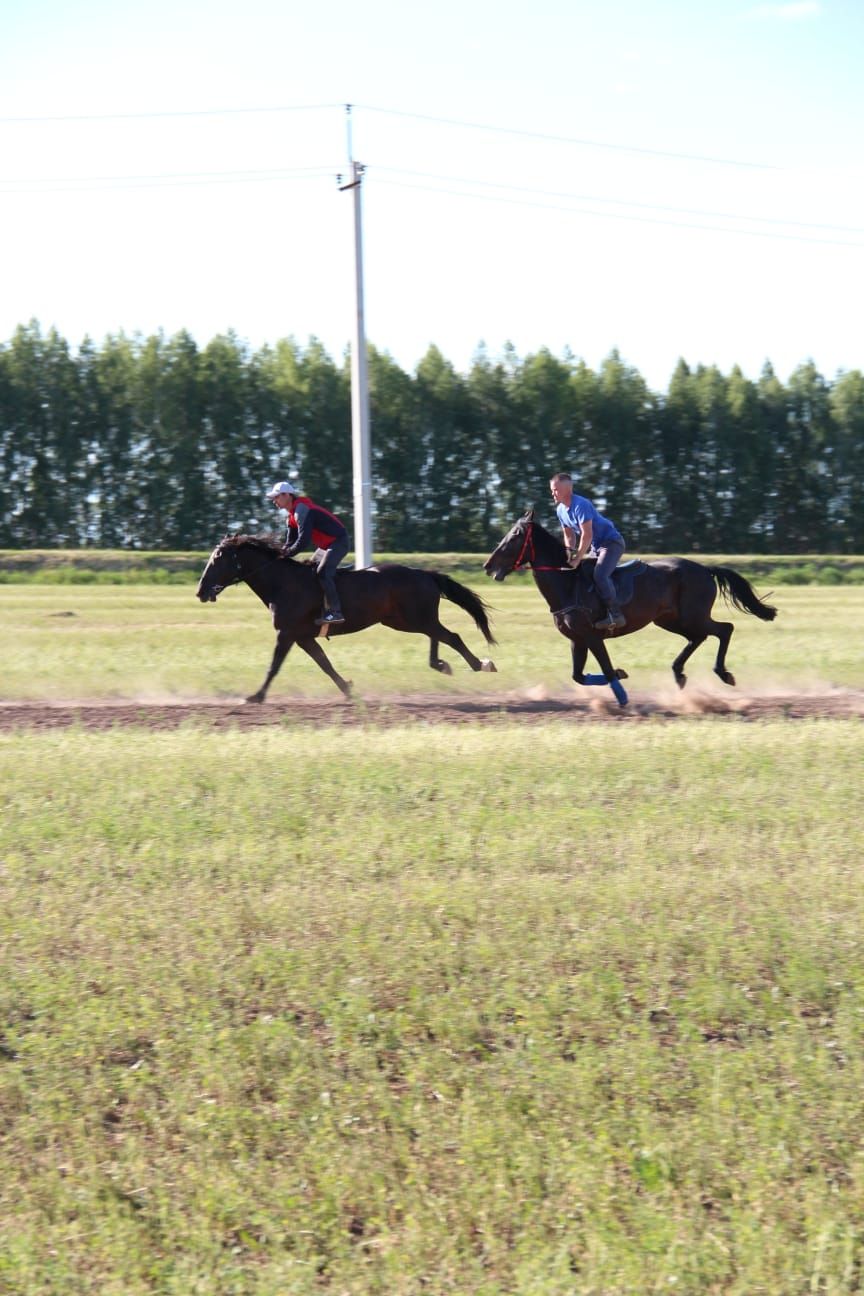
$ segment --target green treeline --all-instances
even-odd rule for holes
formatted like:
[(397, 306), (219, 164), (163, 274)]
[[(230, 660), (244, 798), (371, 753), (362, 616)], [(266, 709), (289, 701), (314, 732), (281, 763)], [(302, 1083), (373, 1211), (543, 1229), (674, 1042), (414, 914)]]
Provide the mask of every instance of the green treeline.
[[(578, 360), (541, 351), (520, 360), (511, 349), (495, 360), (479, 350), (468, 374), (461, 374), (432, 346), (412, 374), (405, 373), (388, 354), (369, 347), (369, 367), (375, 499), (375, 548), (380, 551), (482, 551), (490, 548), (525, 506), (536, 503), (544, 520), (552, 520), (547, 481), (552, 470), (572, 470), (579, 491), (599, 501), (622, 528), (632, 552), (849, 553), (864, 552), (864, 375), (856, 369), (826, 381), (810, 363), (800, 366), (784, 386), (767, 363), (758, 381), (680, 361), (664, 396), (655, 393), (614, 351), (595, 372)], [(210, 547), (229, 529), (271, 528), (277, 519), (262, 497), (277, 476), (296, 475), (306, 491), (352, 523), (352, 477), (349, 364), (333, 362), (318, 341), (283, 340), (254, 352), (230, 332), (200, 348), (190, 335), (106, 338), (100, 348), (86, 340), (76, 353), (53, 329), (45, 334), (34, 321), (0, 347), (0, 547), (126, 547), (173, 550)]]

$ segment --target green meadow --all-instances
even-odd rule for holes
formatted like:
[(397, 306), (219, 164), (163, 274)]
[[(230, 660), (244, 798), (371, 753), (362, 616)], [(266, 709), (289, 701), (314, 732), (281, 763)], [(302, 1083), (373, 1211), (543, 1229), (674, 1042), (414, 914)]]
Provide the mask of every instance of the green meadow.
[[(260, 684), (269, 664), (274, 638), (268, 611), (245, 586), (227, 589), (216, 604), (199, 605), (192, 581), (185, 587), (0, 585), (0, 643), (3, 655), (0, 700), (232, 698), (245, 696)], [(508, 692), (537, 688), (566, 693), (571, 686), (569, 646), (557, 631), (530, 577), (519, 576), (498, 584), (481, 577), (470, 583), (490, 604), (498, 646), (491, 651), (500, 674), (475, 676), (451, 650), (441, 649), (454, 667), (450, 679), (428, 669), (428, 640), (379, 627), (330, 642), (326, 649), (340, 672), (352, 678), (360, 695), (411, 692)], [(770, 596), (781, 612), (773, 624), (718, 607), (716, 615), (736, 625), (728, 660), (741, 689), (804, 690), (829, 686), (860, 687), (864, 679), (861, 650), (864, 639), (864, 586), (783, 586)], [(670, 666), (685, 641), (653, 627), (612, 644), (613, 661), (630, 673), (633, 690), (674, 687)], [(336, 689), (306, 656), (294, 649), (269, 693), (272, 702), (295, 696), (339, 698)], [(687, 664), (691, 685), (733, 695), (711, 673), (717, 642), (709, 639)], [(484, 640), (465, 613), (442, 599), (441, 618), (480, 655)]]
[[(277, 705), (272, 726), (245, 732), (206, 728), (0, 731), (0, 1292), (23, 1296), (313, 1296), (613, 1296), (660, 1292), (780, 1296), (860, 1292), (864, 1276), (864, 901), (860, 796), (864, 727), (859, 720), (747, 721), (732, 715), (583, 727), (559, 718), (525, 727), (502, 714), (479, 725), (299, 729)], [(244, 589), (201, 608), (191, 588), (13, 585), (0, 588), (3, 664), (0, 700), (240, 697), (261, 681), (273, 644), (267, 611)], [(494, 604), (499, 676), (474, 675), (457, 660), (450, 679), (429, 672), (425, 640), (376, 629), (327, 649), (362, 694), (568, 691), (569, 654), (529, 580), (474, 585)], [(769, 626), (736, 613), (730, 661), (744, 692), (863, 687), (864, 592), (852, 586), (778, 589), (779, 619)], [(669, 663), (682, 641), (653, 628), (614, 646), (634, 690), (673, 690)], [(308, 659), (290, 655), (271, 698), (339, 696)], [(729, 693), (712, 676), (709, 644), (691, 659), (691, 687)], [(478, 650), (481, 638), (464, 614), (444, 603), (444, 619)]]
[(0, 735), (2, 820), (0, 1034), (0, 1290), (18, 1293), (434, 1293), (849, 1292), (860, 1289), (864, 1208), (864, 904), (858, 803), (864, 736), (860, 722), (746, 723), (732, 719), (591, 729), (590, 745), (563, 722), (525, 733), (515, 724), (342, 733), (337, 747), (282, 726), (249, 734), (59, 731)]

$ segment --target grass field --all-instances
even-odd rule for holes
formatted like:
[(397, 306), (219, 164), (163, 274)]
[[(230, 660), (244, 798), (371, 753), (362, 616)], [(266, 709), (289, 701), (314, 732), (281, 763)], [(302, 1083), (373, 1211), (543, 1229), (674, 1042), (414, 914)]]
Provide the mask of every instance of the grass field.
[[(261, 683), (272, 653), (274, 636), (268, 612), (245, 587), (226, 590), (215, 605), (199, 605), (190, 587), (15, 586), (0, 587), (1, 700), (30, 699), (243, 697)], [(331, 643), (328, 650), (338, 670), (353, 679), (361, 695), (383, 691), (502, 691), (540, 687), (567, 692), (570, 676), (569, 650), (529, 577), (516, 577), (504, 583), (476, 582), (472, 585), (495, 607), (492, 615), (499, 646), (492, 651), (500, 674), (474, 676), (454, 653), (444, 649), (455, 670), (451, 680), (428, 670), (428, 640), (378, 627)], [(728, 659), (742, 689), (864, 685), (861, 644), (864, 639), (864, 586), (782, 587), (772, 596), (781, 611), (776, 622), (767, 625), (741, 613), (728, 614), (736, 626)], [(634, 689), (673, 687), (670, 665), (684, 641), (652, 627), (612, 644), (613, 662), (629, 671)], [(334, 687), (310, 660), (295, 650), (276, 679), (270, 696), (338, 696)], [(711, 672), (717, 641), (708, 641), (692, 658), (687, 671), (692, 684), (726, 691)], [(442, 600), (442, 618), (478, 653), (483, 639), (464, 612)]]
[[(312, 730), (274, 707), (275, 724), (258, 730), (0, 731), (0, 1293), (28, 1296), (368, 1296), (623, 1296), (653, 1292), (838, 1296), (864, 1289), (864, 902), (860, 797), (864, 728), (859, 720), (743, 722), (733, 716), (586, 727), (558, 719), (526, 727), (501, 715), (477, 725)], [(267, 612), (243, 589), (201, 608), (191, 588), (5, 586), (0, 591), (1, 699), (238, 697), (260, 682), (273, 645)], [(529, 580), (475, 586), (496, 605), (498, 676), (430, 673), (424, 640), (376, 629), (328, 649), (362, 694), (568, 689), (569, 654)], [(743, 690), (863, 688), (864, 592), (853, 587), (782, 588), (773, 625), (736, 614), (730, 661)], [(672, 689), (669, 662), (681, 641), (652, 628), (614, 647), (637, 690)], [(291, 654), (271, 696), (339, 697), (311, 662)], [(691, 685), (717, 691), (710, 644), (691, 659)], [(445, 619), (478, 650), (481, 639), (462, 612), (445, 604)]]
[(861, 780), (864, 729), (854, 722), (749, 725), (714, 720), (592, 732), (589, 749), (561, 723), (524, 735), (516, 725), (344, 733), (335, 751), (282, 727), (251, 734), (116, 732), (0, 735), (2, 820), (0, 1032), (0, 1290), (17, 1293), (492, 1293), (842, 1293), (860, 1290), (864, 1257), (864, 1143), (862, 1137), (864, 964), (860, 810), (851, 791)]
[[(165, 551), (97, 550), (84, 548), (68, 550), (46, 549), (0, 550), (0, 583), (95, 584), (185, 584), (196, 579), (205, 564), (207, 554), (199, 551)], [(700, 562), (729, 564), (750, 580), (772, 584), (813, 585), (864, 584), (864, 556), (843, 554), (755, 555), (704, 555), (699, 555)], [(449, 552), (430, 555), (423, 553), (375, 554), (377, 562), (400, 562), (444, 571), (461, 579), (472, 579), (480, 570), (487, 554)], [(650, 554), (640, 553), (633, 556), (651, 558)]]

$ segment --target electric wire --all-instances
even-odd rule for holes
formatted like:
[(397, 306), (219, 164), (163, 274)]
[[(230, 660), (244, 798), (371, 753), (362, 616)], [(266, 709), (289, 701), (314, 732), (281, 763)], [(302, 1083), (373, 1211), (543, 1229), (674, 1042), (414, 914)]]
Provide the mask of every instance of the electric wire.
[(132, 175), (77, 177), (52, 177), (28, 180), (23, 178), (0, 182), (0, 192), (7, 194), (108, 191), (144, 188), (167, 188), (217, 184), (227, 185), (298, 180), (332, 179), (339, 167), (334, 165), (303, 168), (255, 169), (242, 171), (158, 173), (149, 175)]
[(858, 242), (791, 234), (767, 230), (743, 229), (684, 221), (671, 221), (619, 212), (602, 211), (585, 207), (538, 202), (528, 199), (508, 198), (445, 188), (441, 186), (413, 184), (382, 176), (377, 183), (414, 190), (441, 193), (465, 199), (498, 202), (508, 205), (555, 211), (640, 224), (657, 225), (672, 229), (685, 229), (792, 242), (810, 245), (824, 245), (864, 250), (864, 242)]
[(367, 104), (354, 104), (353, 107), (367, 112), (422, 121), (456, 127), (556, 143), (614, 151), (619, 151), (661, 158), (743, 168), (775, 171), (781, 169), (775, 164), (658, 149), (598, 140), (584, 137), (561, 135), (436, 116), (379, 107)]
[[(863, 245), (853, 241), (780, 232), (776, 229), (737, 228), (707, 224), (701, 218), (810, 231), (864, 234), (863, 227), (686, 207), (523, 186), (462, 176), (452, 176), (367, 163), (378, 183), (465, 198), (654, 225), (857, 248)], [(124, 121), (327, 111), (356, 111), (540, 141), (618, 151), (649, 156), (774, 171), (781, 169), (769, 164), (669, 151), (520, 129), (363, 104), (322, 103), (128, 113), (78, 114), (61, 116), (0, 118), (0, 124)], [(116, 191), (139, 188), (162, 188), (252, 184), (317, 179), (338, 174), (338, 166), (316, 166), (110, 176), (12, 178), (0, 181), (0, 192), (9, 195), (29, 193)], [(696, 218), (701, 223), (591, 208), (585, 203)], [(453, 190), (449, 185), (466, 186)]]
[(141, 112), (12, 116), (0, 117), (1, 125), (26, 125), (217, 117), (304, 112), (358, 110), (377, 115), (421, 121), (444, 126), (580, 147), (629, 153), (659, 158), (750, 169), (779, 170), (775, 164), (692, 153), (605, 141), (587, 137), (565, 135), (420, 113), (368, 104), (319, 103), (182, 110), (150, 110)]
[(160, 119), (194, 118), (242, 115), (287, 113), (307, 111), (331, 111), (344, 105), (332, 103), (306, 104), (184, 110), (158, 110), (135, 112), (113, 113), (75, 114), (36, 116), (0, 116), (0, 125), (35, 124), (82, 123)]
[(540, 197), (559, 198), (575, 201), (600, 203), (656, 211), (674, 212), (685, 215), (745, 221), (763, 224), (793, 226), (806, 229), (829, 230), (844, 233), (864, 234), (864, 226), (837, 225), (832, 223), (800, 221), (784, 217), (754, 216), (742, 213), (682, 207), (668, 204), (648, 203), (593, 194), (583, 194), (566, 191), (536, 189), (504, 182), (479, 180), (471, 177), (449, 175), (384, 166), (373, 162), (365, 164), (373, 174), (385, 173), (396, 174), (499, 190), (519, 194), (534, 194)]

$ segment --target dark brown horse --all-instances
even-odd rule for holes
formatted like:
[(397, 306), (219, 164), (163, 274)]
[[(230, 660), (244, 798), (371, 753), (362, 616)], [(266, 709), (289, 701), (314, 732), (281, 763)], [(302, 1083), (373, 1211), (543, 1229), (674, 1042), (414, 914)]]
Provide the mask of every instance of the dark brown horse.
[(271, 665), (261, 688), (246, 701), (263, 703), (269, 686), (295, 642), (332, 679), (347, 698), (352, 686), (335, 671), (318, 641), (325, 630), (331, 635), (351, 634), (379, 623), (399, 631), (424, 634), (430, 638), (429, 667), (444, 674), (452, 674), (449, 664), (438, 656), (439, 641), (456, 650), (474, 671), (496, 671), (493, 661), (474, 657), (459, 635), (447, 629), (438, 619), (441, 595), (469, 613), (488, 644), (494, 644), (484, 600), (445, 574), (395, 565), (337, 572), (336, 581), (345, 618), (344, 624), (321, 628), (314, 623), (322, 610), (322, 591), (313, 567), (281, 556), (281, 545), (265, 537), (242, 535), (227, 537), (213, 550), (195, 591), (201, 602), (212, 602), (228, 586), (244, 581), (271, 611), (277, 637)]
[[(736, 681), (724, 664), (734, 625), (712, 619), (711, 612), (718, 590), (737, 608), (768, 622), (776, 617), (776, 609), (761, 601), (745, 578), (730, 568), (705, 565), (680, 557), (623, 565), (612, 574), (627, 625), (616, 632), (595, 629), (594, 622), (602, 615), (601, 604), (591, 580), (594, 562), (583, 562), (577, 571), (567, 568), (565, 546), (534, 520), (534, 509), (530, 509), (513, 526), (484, 565), (485, 572), (500, 582), (512, 571), (531, 567), (536, 585), (549, 606), (558, 629), (571, 641), (573, 680), (583, 684), (608, 683), (622, 707), (628, 698), (620, 682), (627, 674), (613, 668), (606, 644), (608, 637), (633, 633), (652, 623), (689, 641), (672, 665), (675, 681), (681, 689), (686, 682), (683, 665), (709, 635), (720, 641), (713, 670), (725, 684), (734, 685)], [(602, 675), (585, 675), (584, 668), (589, 650), (600, 665)]]

